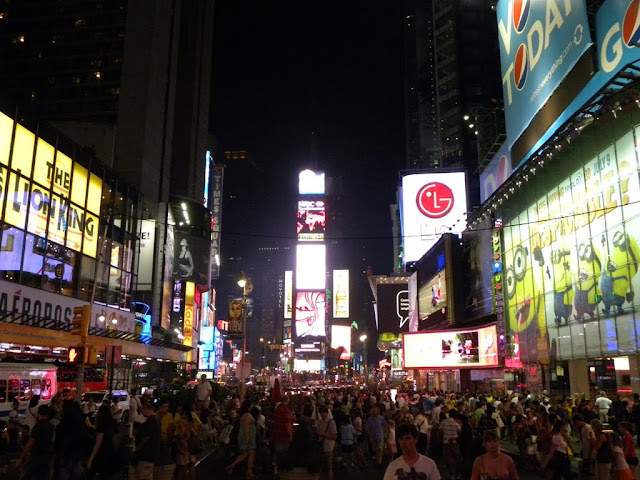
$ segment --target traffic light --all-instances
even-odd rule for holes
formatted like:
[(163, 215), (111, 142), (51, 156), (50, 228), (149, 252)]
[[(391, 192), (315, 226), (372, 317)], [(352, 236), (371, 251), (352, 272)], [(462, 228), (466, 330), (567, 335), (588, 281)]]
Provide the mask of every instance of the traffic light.
[(86, 363), (90, 365), (96, 365), (97, 363), (97, 348), (93, 346), (89, 346), (88, 349)]
[(80, 364), (84, 362), (85, 351), (85, 347), (77, 347), (73, 346), (68, 348), (67, 358), (67, 362), (71, 364)]
[(73, 311), (74, 315), (72, 321), (71, 335), (78, 335), (82, 337), (82, 339), (87, 339), (90, 316), (91, 309), (89, 305), (74, 307)]

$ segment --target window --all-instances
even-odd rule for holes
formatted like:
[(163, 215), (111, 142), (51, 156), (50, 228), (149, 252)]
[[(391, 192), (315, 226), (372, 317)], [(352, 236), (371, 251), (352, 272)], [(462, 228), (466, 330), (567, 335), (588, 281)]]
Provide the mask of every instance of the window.
[(0, 380), (0, 403), (5, 403), (7, 399), (7, 381), (5, 380)]
[(41, 395), (41, 384), (40, 379), (33, 379), (31, 382), (31, 390), (33, 395)]
[(12, 403), (15, 399), (19, 399), (19, 380), (17, 379), (10, 379), (8, 382), (8, 401)]
[(20, 400), (23, 401), (28, 401), (31, 397), (31, 385), (30, 381), (28, 379), (24, 380), (20, 380)]
[(51, 398), (52, 390), (51, 384), (51, 380), (46, 378), (41, 381), (41, 399), (44, 400), (48, 400)]

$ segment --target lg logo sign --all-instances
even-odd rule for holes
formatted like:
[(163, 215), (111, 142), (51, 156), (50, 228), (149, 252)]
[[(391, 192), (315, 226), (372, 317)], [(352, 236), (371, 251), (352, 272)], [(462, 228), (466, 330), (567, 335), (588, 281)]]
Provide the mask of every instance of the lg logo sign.
[(418, 192), (416, 199), (416, 203), (419, 211), (427, 217), (436, 219), (441, 218), (448, 214), (452, 209), (454, 205), (454, 196), (452, 190), (445, 184), (438, 182), (431, 182), (424, 185)]

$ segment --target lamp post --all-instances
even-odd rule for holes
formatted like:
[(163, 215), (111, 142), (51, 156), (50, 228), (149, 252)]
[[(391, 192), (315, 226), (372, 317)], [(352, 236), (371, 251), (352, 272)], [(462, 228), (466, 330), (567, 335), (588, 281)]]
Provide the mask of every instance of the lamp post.
[(243, 402), (244, 400), (246, 390), (245, 375), (245, 359), (247, 348), (246, 344), (247, 336), (247, 280), (244, 276), (239, 279), (237, 283), (243, 290), (242, 304), (243, 306), (243, 312), (242, 343), (241, 367), (240, 390), (240, 401)]
[(367, 335), (363, 333), (360, 337), (360, 340), (363, 344), (363, 358), (365, 373), (365, 384), (368, 383), (368, 379), (367, 360), (367, 343), (366, 345)]

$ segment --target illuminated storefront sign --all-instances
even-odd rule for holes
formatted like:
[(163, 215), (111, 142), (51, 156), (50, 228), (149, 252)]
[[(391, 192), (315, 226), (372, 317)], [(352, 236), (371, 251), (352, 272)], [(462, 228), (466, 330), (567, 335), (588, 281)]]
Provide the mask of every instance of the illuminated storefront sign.
[(419, 260), (436, 242), (442, 234), (447, 233), (460, 234), (466, 227), (467, 201), (465, 172), (446, 172), (444, 173), (414, 174), (406, 175), (402, 178), (401, 213), (402, 231), (405, 263)]
[[(6, 204), (3, 220), (7, 223), (70, 248), (96, 258), (100, 208), (102, 197), (102, 180), (37, 136), (20, 124), (16, 125), (12, 154), (5, 151), (0, 157), (0, 201)], [(10, 118), (0, 113), (0, 143), (10, 147), (12, 131), (10, 126), (13, 122)], [(6, 196), (2, 195), (6, 187)], [(35, 146), (35, 160), (33, 154)]]
[(333, 270), (333, 318), (349, 318), (349, 302), (350, 298), (349, 291), (349, 270)]
[(304, 245), (298, 244), (296, 248), (296, 290), (321, 290), (325, 289), (326, 283), (326, 249), (325, 245)]
[(186, 282), (185, 295), (184, 321), (183, 326), (183, 333), (184, 337), (183, 344), (188, 346), (192, 346), (193, 342), (194, 313), (194, 304), (195, 284), (192, 282)]
[(322, 365), (322, 361), (320, 359), (304, 360), (295, 358), (294, 361), (294, 371), (299, 372), (309, 371), (314, 372), (318, 372), (323, 369)]
[(220, 165), (214, 165), (212, 178), (213, 184), (211, 194), (211, 211), (212, 215), (211, 220), (212, 224), (211, 243), (211, 281), (215, 280), (219, 278), (220, 264), (221, 219), (224, 166)]
[(640, 189), (635, 139), (639, 133), (637, 129), (608, 142), (601, 137), (578, 150), (564, 153), (562, 160), (564, 165), (576, 165), (576, 169), (554, 186), (550, 181), (547, 193), (532, 201), (527, 208), (503, 227), (504, 256), (502, 277), (508, 327), (515, 340), (513, 355), (524, 363), (545, 363), (560, 359), (597, 357), (637, 351), (638, 339), (634, 309), (634, 291), (640, 291), (640, 278), (637, 274), (640, 264)]
[(331, 325), (331, 348), (336, 349), (341, 349), (340, 360), (350, 360), (351, 356), (351, 326), (335, 325)]
[(404, 368), (463, 368), (494, 367), (498, 365), (498, 349), (495, 324), (490, 326), (471, 330), (458, 330), (431, 332), (408, 333), (403, 335)]

